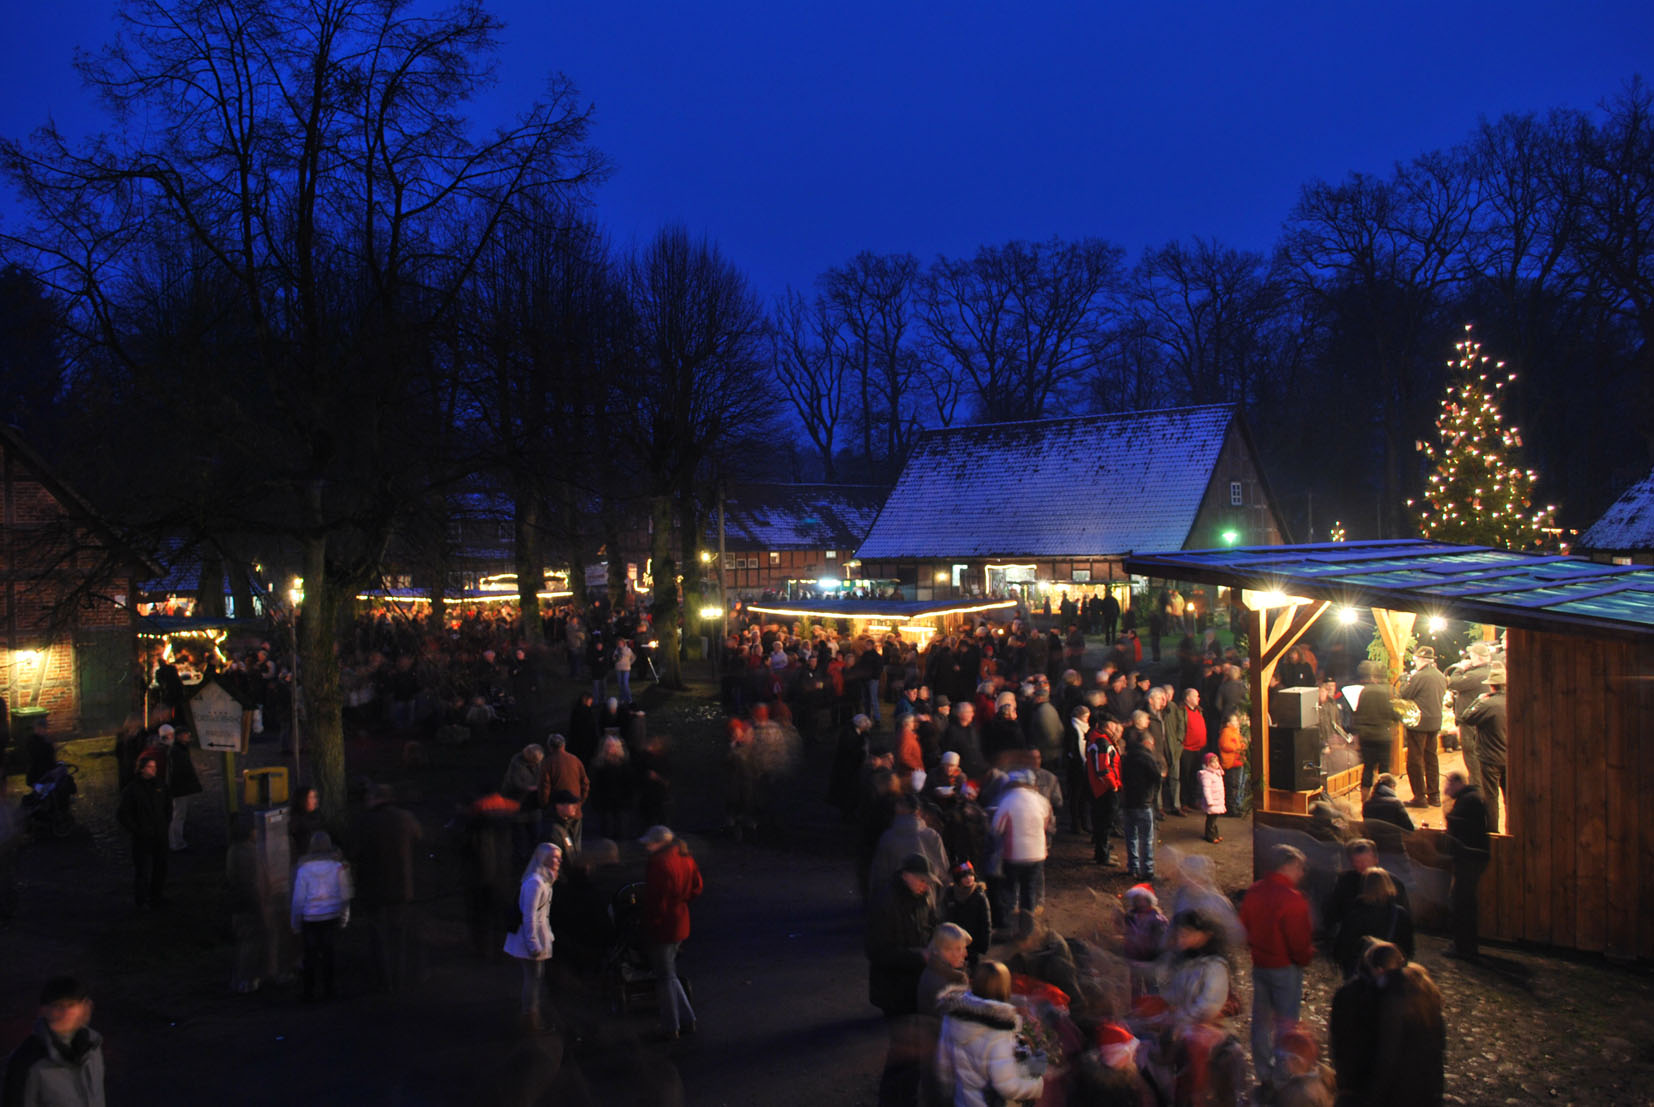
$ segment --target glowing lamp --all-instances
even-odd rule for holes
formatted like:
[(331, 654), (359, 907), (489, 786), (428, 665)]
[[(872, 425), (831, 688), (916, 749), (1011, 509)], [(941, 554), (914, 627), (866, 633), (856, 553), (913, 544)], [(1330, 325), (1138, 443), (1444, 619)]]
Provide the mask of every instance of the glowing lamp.
[(1226, 545), (1234, 545), (1238, 542), (1240, 537), (1239, 532), (1233, 529), (1222, 531), (1221, 538)]
[(707, 620), (717, 619), (722, 617), (723, 611), (721, 607), (716, 605), (704, 606), (699, 609), (699, 614), (702, 619)]
[(1427, 623), (1429, 633), (1436, 634), (1443, 632), (1446, 628), (1447, 623), (1444, 617), (1437, 616), (1430, 616)]
[(1342, 607), (1338, 613), (1338, 620), (1341, 625), (1346, 626), (1353, 626), (1357, 621), (1358, 617), (1358, 613), (1356, 609), (1352, 607)]

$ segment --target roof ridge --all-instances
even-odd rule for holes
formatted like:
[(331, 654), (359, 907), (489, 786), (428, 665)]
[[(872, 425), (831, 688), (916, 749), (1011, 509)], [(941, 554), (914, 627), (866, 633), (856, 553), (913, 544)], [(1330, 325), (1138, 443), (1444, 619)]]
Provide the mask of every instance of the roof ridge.
[(1012, 420), (924, 429), (921, 437), (954, 432), (1012, 426), (1032, 426), (1065, 422), (1088, 422), (1108, 419), (1133, 418), (1180, 413), (1227, 411), (1232, 415), (1236, 413), (1239, 405), (1231, 401), (1216, 404), (1182, 405), (1162, 408), (1051, 417), (1033, 420)]

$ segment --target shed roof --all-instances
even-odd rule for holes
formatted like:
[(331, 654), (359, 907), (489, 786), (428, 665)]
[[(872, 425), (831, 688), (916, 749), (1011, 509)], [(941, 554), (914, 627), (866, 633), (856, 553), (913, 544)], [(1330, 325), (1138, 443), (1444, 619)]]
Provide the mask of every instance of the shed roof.
[(1543, 631), (1641, 636), (1654, 634), (1654, 569), (1600, 564), (1578, 558), (1413, 540), (1237, 548), (1141, 554), (1125, 558), (1125, 568), (1133, 574), (1211, 583), (1351, 604), (1377, 606)]
[(1648, 477), (1630, 486), (1619, 498), (1579, 539), (1578, 548), (1586, 550), (1611, 551), (1654, 550), (1654, 471)]
[(852, 550), (862, 541), (890, 490), (878, 485), (745, 483), (732, 487), (725, 501), (725, 540), (728, 547), (753, 550), (808, 549)]
[(863, 559), (1032, 556), (1098, 556), (1140, 549), (1175, 549), (1187, 542), (1235, 414), (1234, 405), (1213, 405), (933, 430), (920, 435), (896, 485), (856, 555)]

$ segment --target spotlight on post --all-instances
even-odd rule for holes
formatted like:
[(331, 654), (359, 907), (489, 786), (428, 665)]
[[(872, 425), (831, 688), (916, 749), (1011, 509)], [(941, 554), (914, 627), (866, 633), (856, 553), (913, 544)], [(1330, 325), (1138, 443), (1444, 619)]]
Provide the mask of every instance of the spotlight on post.
[(1353, 607), (1341, 607), (1338, 612), (1338, 620), (1340, 624), (1347, 627), (1352, 626), (1358, 621), (1358, 611)]

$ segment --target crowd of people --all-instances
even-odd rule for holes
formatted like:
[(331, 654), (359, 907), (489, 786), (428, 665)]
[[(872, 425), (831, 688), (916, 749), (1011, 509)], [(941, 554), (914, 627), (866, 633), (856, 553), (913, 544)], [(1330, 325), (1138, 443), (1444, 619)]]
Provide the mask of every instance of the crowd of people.
[[(1244, 658), (1185, 627), (1175, 662), (1153, 666), (1131, 626), (1114, 635), (1093, 668), (1081, 623), (1042, 631), (1022, 620), (964, 625), (925, 644), (737, 621), (718, 663), (729, 736), (724, 758), (726, 829), (738, 839), (766, 833), (784, 821), (799, 790), (814, 790), (838, 809), (866, 901), (869, 998), (887, 1019), (891, 1043), (880, 1082), (880, 1103), (1054, 1102), (1144, 1104), (1241, 1102), (1245, 1052), (1233, 1032), (1241, 945), (1251, 950), (1251, 1060), (1264, 1095), (1281, 1104), (1439, 1102), (1441, 1000), (1414, 953), (1406, 883), (1379, 865), (1379, 844), (1356, 840), (1314, 927), (1303, 891), (1304, 856), (1285, 849), (1235, 909), (1214, 884), (1208, 859), (1155, 848), (1162, 821), (1204, 815), (1204, 840), (1221, 842), (1221, 819), (1245, 814)], [(672, 831), (668, 744), (645, 733), (625, 676), (649, 630), (641, 619), (597, 610), (547, 616), (548, 646), (526, 646), (506, 613), (466, 610), (440, 635), (381, 611), (357, 621), (344, 656), (355, 722), (399, 733), (451, 726), (532, 738), (455, 815), (468, 918), (479, 955), (505, 954), (522, 964), (521, 1017), (531, 1030), (558, 1024), (553, 950), (574, 946), (582, 962), (615, 934), (593, 935), (595, 915), (618, 918), (593, 876), (616, 859), (612, 843), (636, 837), (647, 863), (631, 941), (655, 988), (663, 1038), (696, 1032), (696, 1013), (675, 965), (703, 879), (687, 843)], [(315, 788), (299, 788), (290, 811), (291, 889), (277, 906), (249, 825), (239, 826), (226, 859), (237, 944), (231, 987), (250, 992), (298, 964), (306, 1001), (337, 995), (337, 935), (354, 921), (368, 931), (373, 983), (393, 992), (418, 975), (413, 854), (427, 832), (388, 787), (361, 782), (344, 823), (326, 826)], [(136, 903), (146, 909), (164, 898), (167, 854), (184, 849), (188, 797), (201, 788), (190, 754), (187, 700), (169, 703), (171, 679), (158, 666), (160, 695), (147, 727), (132, 719), (118, 737), (119, 823), (131, 838)], [(1460, 739), (1484, 780), (1502, 773), (1502, 669), (1477, 652), (1438, 681), (1425, 651), (1402, 697), (1462, 696)], [(1086, 934), (1058, 935), (1047, 922), (1045, 868), (1057, 834), (1089, 841), (1093, 863), (1137, 882), (1117, 902), (1105, 900)], [(1475, 871), (1491, 822), (1475, 778), (1448, 775), (1457, 953), (1475, 957)], [(1387, 685), (1364, 669), (1365, 692), (1353, 712), (1341, 707), (1336, 681), (1321, 682), (1322, 729), (1346, 745), (1367, 745), (1398, 716)], [(1303, 969), (1320, 945), (1348, 980), (1333, 1003), (1329, 1068), (1299, 1020)], [(279, 734), (287, 671), (265, 646), (225, 665), (222, 673)], [(554, 655), (582, 683), (566, 720), (546, 702)], [(1365, 799), (1373, 819), (1407, 820), (1390, 779), (1374, 771)], [(1440, 710), (1408, 727), (1419, 773), (1429, 777)], [(1283, 679), (1317, 684), (1314, 654), (1296, 649), (1283, 662)], [(57, 981), (42, 1024), (76, 991)], [(1424, 1064), (1396, 1072), (1397, 1041)], [(45, 1044), (48, 1059), (71, 1047), (59, 1036)], [(1433, 802), (1417, 777), (1414, 804)]]

